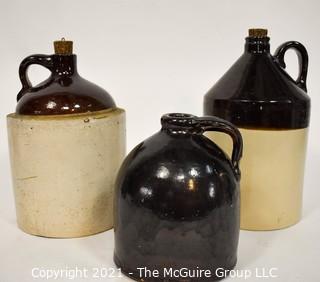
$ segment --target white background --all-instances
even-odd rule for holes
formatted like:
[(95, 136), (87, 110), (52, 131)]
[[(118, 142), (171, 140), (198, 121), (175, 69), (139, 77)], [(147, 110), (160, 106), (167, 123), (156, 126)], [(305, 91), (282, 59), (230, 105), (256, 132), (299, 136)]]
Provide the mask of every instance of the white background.
[[(74, 41), (74, 50), (78, 57), (78, 67), (81, 75), (103, 87), (113, 96), (118, 105), (127, 110), (127, 121), (128, 150), (159, 129), (159, 118), (165, 112), (185, 112), (201, 115), (203, 95), (227, 70), (230, 66), (243, 52), (244, 38), (249, 27), (264, 27), (269, 29), (272, 53), (283, 41), (297, 40), (303, 43), (308, 50), (310, 59), (308, 81), (308, 92), (312, 99), (312, 113), (305, 181), (305, 192), (303, 220), (297, 225), (288, 229), (272, 232), (241, 232), (237, 269), (247, 269), (254, 271), (256, 267), (277, 267), (279, 277), (275, 279), (252, 278), (248, 281), (319, 281), (318, 270), (320, 248), (319, 209), (320, 124), (319, 120), (320, 88), (320, 1), (288, 1), (262, 0), (256, 1), (172, 0), (114, 0), (94, 1), (0, 0), (0, 77), (1, 81), (0, 154), (0, 282), (17, 281), (22, 282), (47, 280), (32, 279), (30, 270), (34, 267), (59, 269), (79, 267), (112, 267), (113, 231), (81, 239), (45, 239), (24, 234), (16, 226), (8, 156), (5, 115), (14, 111), (16, 95), (20, 89), (18, 67), (23, 58), (34, 53), (53, 54), (52, 41), (64, 37)], [(48, 74), (42, 67), (31, 67), (30, 76), (35, 83), (43, 80)], [(297, 60), (295, 54), (289, 52), (287, 59), (289, 72), (294, 76), (297, 72)], [(88, 279), (85, 281), (113, 281), (110, 279)], [(228, 281), (242, 280), (228, 277)], [(127, 281), (123, 278), (114, 281)], [(57, 281), (70, 281), (65, 278)]]

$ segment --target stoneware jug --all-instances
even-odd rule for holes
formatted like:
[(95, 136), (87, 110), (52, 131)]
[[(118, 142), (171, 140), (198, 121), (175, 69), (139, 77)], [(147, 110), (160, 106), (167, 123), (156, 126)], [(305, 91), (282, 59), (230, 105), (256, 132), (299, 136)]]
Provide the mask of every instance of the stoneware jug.
[[(24, 59), (20, 65), (19, 72), (22, 88), (17, 97), (18, 101), (16, 112), (7, 116), (7, 121), (12, 174), (18, 225), (25, 232), (36, 235), (48, 237), (76, 237), (88, 235), (104, 231), (113, 227), (113, 196), (115, 177), (125, 154), (125, 115), (124, 110), (117, 108), (113, 99), (106, 91), (81, 77), (77, 71), (76, 55), (72, 53), (72, 41), (61, 40), (55, 42), (55, 55), (33, 55)], [(33, 64), (38, 64), (50, 70), (51, 74), (48, 79), (36, 86), (31, 86), (27, 73), (28, 67)]]
[[(125, 274), (134, 279), (144, 281), (195, 281), (214, 280), (224, 277), (216, 273), (217, 269), (231, 270), (236, 264), (239, 232), (239, 181), (240, 177), (239, 164), (242, 152), (242, 139), (240, 133), (231, 123), (215, 117), (206, 117), (200, 118), (187, 114), (165, 114), (161, 120), (162, 127), (160, 131), (136, 146), (126, 158), (121, 167), (116, 182), (115, 207), (115, 245), (114, 260), (116, 264)], [(203, 135), (204, 131), (216, 131), (225, 133), (234, 141), (231, 160), (218, 146)], [(140, 268), (157, 271), (158, 275), (144, 273)], [(207, 278), (202, 271), (211, 272)]]
[[(240, 129), (244, 143), (244, 157), (241, 164), (241, 169), (243, 173), (241, 183), (241, 228), (252, 230), (268, 230), (284, 228), (298, 222), (301, 215), (304, 168), (310, 111), (310, 100), (307, 94), (306, 82), (308, 63), (308, 55), (306, 49), (300, 42), (290, 41), (283, 44), (276, 50), (275, 55), (270, 54), (269, 38), (265, 29), (251, 29), (246, 40), (244, 53), (206, 95), (204, 99), (204, 114), (217, 116), (233, 123)], [(285, 70), (284, 58), (286, 51), (291, 49), (297, 52), (300, 64), (300, 70), (297, 80), (292, 79)], [(223, 135), (208, 133), (209, 137), (226, 150), (232, 145)]]

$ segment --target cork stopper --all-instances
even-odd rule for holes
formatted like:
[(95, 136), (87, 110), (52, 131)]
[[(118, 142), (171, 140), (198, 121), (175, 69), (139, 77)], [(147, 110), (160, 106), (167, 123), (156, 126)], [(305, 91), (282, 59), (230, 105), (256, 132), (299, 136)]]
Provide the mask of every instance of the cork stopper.
[(253, 28), (248, 30), (249, 37), (259, 38), (263, 38), (267, 37), (268, 31), (267, 29), (255, 28)]
[(58, 41), (54, 41), (54, 46), (55, 54), (60, 55), (72, 55), (73, 51), (73, 43), (74, 42), (65, 40), (65, 38), (62, 38), (62, 39)]

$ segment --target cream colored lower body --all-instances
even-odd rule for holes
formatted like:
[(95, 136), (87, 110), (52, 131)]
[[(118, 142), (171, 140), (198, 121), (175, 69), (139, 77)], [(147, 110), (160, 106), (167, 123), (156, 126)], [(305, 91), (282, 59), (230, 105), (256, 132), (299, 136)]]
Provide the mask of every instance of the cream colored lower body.
[[(307, 138), (308, 129), (286, 130), (260, 130), (240, 129), (244, 143), (243, 157), (240, 164), (241, 172), (241, 229), (254, 230), (271, 230), (284, 228), (292, 225), (298, 222), (301, 216), (302, 204), (302, 196)], [(230, 155), (232, 148), (232, 144), (227, 135), (220, 133), (208, 133), (207, 136), (213, 140), (217, 145)]]
[(13, 114), (7, 116), (7, 120), (12, 174), (18, 225), (25, 232), (36, 235), (48, 237), (81, 237), (101, 232), (113, 228), (113, 196), (115, 177), (125, 154), (125, 114), (123, 110), (117, 109), (87, 114), (83, 114), (64, 116), (25, 116)]

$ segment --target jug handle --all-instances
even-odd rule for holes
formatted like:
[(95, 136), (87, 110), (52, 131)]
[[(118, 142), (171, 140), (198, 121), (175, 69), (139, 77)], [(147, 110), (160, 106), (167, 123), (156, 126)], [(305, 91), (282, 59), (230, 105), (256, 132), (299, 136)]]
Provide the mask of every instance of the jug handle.
[[(33, 87), (28, 77), (28, 70), (29, 66), (35, 64), (40, 65), (46, 68), (52, 72), (53, 68), (53, 65), (52, 56), (50, 55), (35, 54), (27, 57), (22, 61), (19, 67), (19, 75), (22, 86), (22, 88), (20, 91), (17, 96), (17, 100), (18, 102), (25, 93), (26, 95), (26, 91), (31, 89), (36, 90), (36, 89), (41, 88), (39, 87)], [(42, 89), (45, 86), (43, 85), (41, 87)]]
[(299, 65), (299, 73), (298, 77), (295, 81), (298, 87), (302, 89), (307, 92), (306, 82), (308, 69), (308, 53), (305, 47), (300, 43), (296, 41), (288, 41), (279, 46), (275, 52), (274, 56), (276, 63), (283, 69), (287, 68), (286, 67), (286, 63), (285, 65), (284, 58), (285, 54), (288, 49), (294, 49), (298, 57)]
[(233, 143), (233, 147), (231, 161), (236, 175), (239, 181), (241, 174), (239, 165), (243, 150), (243, 142), (241, 134), (239, 130), (231, 123), (227, 121), (214, 116), (207, 116), (203, 117), (196, 118), (199, 123), (200, 127), (203, 132), (208, 131), (213, 131), (222, 132), (228, 134), (232, 139)]

